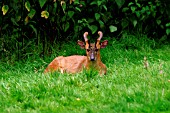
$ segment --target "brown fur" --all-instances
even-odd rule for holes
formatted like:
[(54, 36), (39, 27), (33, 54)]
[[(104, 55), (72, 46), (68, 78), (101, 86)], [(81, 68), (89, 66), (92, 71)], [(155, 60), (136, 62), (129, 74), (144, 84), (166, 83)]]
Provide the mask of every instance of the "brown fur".
[[(48, 66), (45, 70), (44, 73), (50, 72), (59, 71), (62, 73), (76, 73), (82, 71), (83, 69), (87, 69), (93, 68), (99, 71), (100, 74), (106, 74), (107, 69), (106, 68), (105, 64), (102, 63), (100, 56), (100, 48), (105, 48), (108, 43), (108, 41), (106, 40), (100, 44), (100, 40), (103, 34), (101, 36), (99, 33), (100, 37), (98, 39), (96, 44), (94, 43), (89, 44), (88, 41), (87, 37), (88, 33), (86, 32), (84, 33), (85, 43), (81, 41), (78, 41), (78, 45), (82, 48), (87, 50), (86, 51), (87, 56), (85, 56), (75, 55), (66, 57), (60, 56), (55, 58)], [(102, 33), (101, 31), (100, 33)]]

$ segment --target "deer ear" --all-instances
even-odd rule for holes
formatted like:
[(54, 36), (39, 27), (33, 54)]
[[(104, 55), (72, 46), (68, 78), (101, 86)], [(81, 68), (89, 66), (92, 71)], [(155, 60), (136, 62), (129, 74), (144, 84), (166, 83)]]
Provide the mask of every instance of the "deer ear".
[(100, 45), (100, 48), (105, 48), (108, 44), (108, 40), (104, 40)]
[(85, 49), (85, 43), (82, 41), (78, 40), (77, 43), (82, 49)]

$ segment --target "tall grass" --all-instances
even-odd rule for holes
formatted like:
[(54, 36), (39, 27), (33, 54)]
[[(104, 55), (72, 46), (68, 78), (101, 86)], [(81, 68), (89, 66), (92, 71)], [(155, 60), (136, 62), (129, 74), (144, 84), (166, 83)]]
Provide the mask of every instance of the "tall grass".
[[(52, 60), (59, 55), (84, 54), (79, 48), (79, 47), (72, 43), (66, 45), (62, 47), (62, 50), (58, 51), (56, 50), (51, 57), (46, 57), (44, 60), (40, 58), (33, 58), (31, 57), (24, 62), (15, 62), (12, 64), (9, 62), (0, 62), (0, 112), (31, 112), (35, 113), (40, 112), (76, 112), (83, 113), (81, 112), (93, 113), (100, 112), (98, 113), (106, 112), (104, 113), (113, 112), (136, 112), (134, 113), (143, 112), (170, 112), (170, 82), (167, 81), (170, 80), (170, 46), (168, 45), (159, 46), (157, 49), (156, 42), (148, 39), (144, 36), (139, 38), (131, 35), (127, 35), (118, 41), (114, 39), (109, 41), (109, 46), (101, 50), (102, 61), (106, 64), (108, 72), (106, 76), (101, 77), (95, 73), (82, 72), (73, 75), (71, 74), (61, 74), (58, 72), (51, 74), (44, 75), (42, 72), (48, 64)], [(149, 64), (147, 68), (143, 68), (146, 61)], [(147, 61), (143, 59), (146, 57)]]

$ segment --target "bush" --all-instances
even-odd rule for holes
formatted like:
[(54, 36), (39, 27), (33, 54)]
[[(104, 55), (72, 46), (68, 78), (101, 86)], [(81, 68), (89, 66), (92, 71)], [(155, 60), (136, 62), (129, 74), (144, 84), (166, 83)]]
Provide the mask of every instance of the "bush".
[[(0, 3), (0, 7), (2, 10), (0, 18), (0, 51), (5, 56), (7, 56), (15, 50), (19, 59), (21, 57), (29, 52), (34, 55), (34, 50), (40, 50), (35, 53), (42, 54), (50, 54), (52, 50), (51, 47), (56, 43), (60, 46), (62, 42), (66, 42), (71, 39), (75, 41), (82, 38), (82, 34), (86, 31), (92, 34), (93, 37), (97, 36), (97, 31), (102, 30), (106, 36), (111, 37), (116, 37), (120, 38), (125, 31), (132, 32), (136, 32), (147, 35), (154, 39), (167, 40), (167, 37), (170, 33), (170, 9), (169, 0), (162, 1), (158, 0), (142, 1), (144, 0), (132, 0), (128, 1), (122, 0), (99, 0), (101, 1), (93, 0), (54, 0), (30, 0), (32, 1), (24, 0), (19, 1), (17, 0), (13, 0), (12, 2), (1, 0)], [(32, 46), (34, 49), (33, 51), (29, 51)], [(10, 44), (7, 42), (11, 41)], [(12, 39), (8, 37), (12, 37)], [(1, 58), (4, 56), (0, 56)]]

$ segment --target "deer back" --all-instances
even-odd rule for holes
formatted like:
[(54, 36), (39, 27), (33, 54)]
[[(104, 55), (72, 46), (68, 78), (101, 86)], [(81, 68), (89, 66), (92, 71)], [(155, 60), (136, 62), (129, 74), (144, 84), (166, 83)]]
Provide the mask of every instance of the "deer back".
[(45, 70), (44, 73), (50, 72), (59, 71), (62, 73), (66, 72), (67, 73), (74, 73), (79, 72), (84, 68), (86, 67), (87, 63), (87, 57), (85, 56), (74, 55), (72, 56), (64, 57), (62, 56), (56, 57), (48, 66)]

